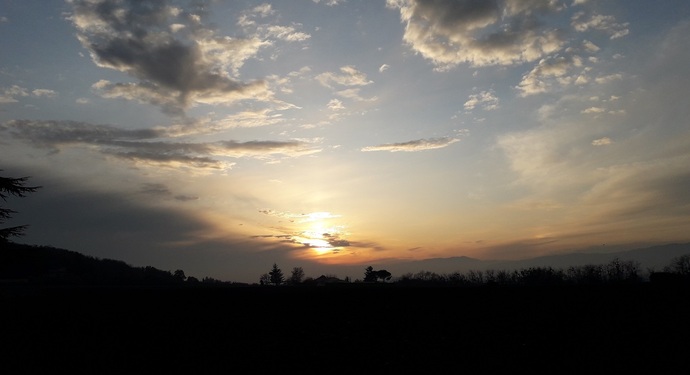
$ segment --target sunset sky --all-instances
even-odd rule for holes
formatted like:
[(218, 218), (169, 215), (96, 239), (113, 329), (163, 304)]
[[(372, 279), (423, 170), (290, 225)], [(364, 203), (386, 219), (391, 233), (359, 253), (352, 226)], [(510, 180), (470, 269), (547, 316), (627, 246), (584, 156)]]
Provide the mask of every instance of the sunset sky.
[(690, 241), (690, 1), (498, 0), (316, 0), (266, 1), (0, 0), (0, 175), (8, 177), (26, 177), (43, 188), (25, 198), (8, 200), (5, 205), (19, 212), (6, 224), (31, 225), (17, 242), (60, 247), (92, 256), (231, 281), (254, 282), (276, 262), (286, 274), (298, 265), (312, 278), (324, 274), (361, 278), (367, 264), (385, 266), (399, 261), (464, 256), (482, 259), (517, 259), (573, 251)]

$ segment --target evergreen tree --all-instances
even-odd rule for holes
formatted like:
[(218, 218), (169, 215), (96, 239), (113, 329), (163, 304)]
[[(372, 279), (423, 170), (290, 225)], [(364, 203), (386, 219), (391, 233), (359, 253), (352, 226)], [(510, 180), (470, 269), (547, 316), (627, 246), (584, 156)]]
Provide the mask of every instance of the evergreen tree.
[(365, 270), (364, 282), (376, 282), (377, 280), (377, 271), (374, 270), (372, 266), (368, 266)]
[(294, 285), (302, 283), (302, 281), (304, 277), (304, 272), (302, 268), (303, 267), (294, 267), (292, 271), (290, 279), (289, 278), (290, 283)]
[[(39, 186), (30, 187), (24, 186), (29, 177), (14, 178), (1, 177), (0, 175), (0, 198), (6, 202), (8, 196), (24, 197), (28, 193), (34, 192), (41, 187)], [(17, 226), (0, 229), (0, 242), (6, 242), (11, 237), (22, 235), (27, 226), (28, 225), (20, 225), (22, 226)], [(0, 207), (0, 225), (8, 219), (17, 211)]]
[(274, 263), (272, 269), (269, 273), (270, 278), (270, 282), (275, 285), (281, 285), (284, 281), (284, 277), (281, 269)]

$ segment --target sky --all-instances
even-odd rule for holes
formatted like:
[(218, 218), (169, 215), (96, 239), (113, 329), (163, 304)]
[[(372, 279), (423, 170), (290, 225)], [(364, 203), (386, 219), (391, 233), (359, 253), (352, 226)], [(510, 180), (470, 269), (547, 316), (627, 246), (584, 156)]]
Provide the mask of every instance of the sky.
[(465, 256), (480, 259), (519, 259), (577, 251), (690, 241), (690, 2), (635, 0), (308, 0), (276, 1), (0, 0), (0, 173), (7, 177), (31, 176), (28, 183), (43, 186), (37, 193), (5, 202), (17, 212), (7, 224), (30, 224), (24, 236), (16, 242), (65, 248), (95, 257), (121, 260), (131, 265), (185, 271), (188, 276), (254, 283), (276, 263), (287, 276), (293, 267), (302, 267), (307, 276), (331, 275), (361, 279), (367, 265), (383, 268), (399, 262)]

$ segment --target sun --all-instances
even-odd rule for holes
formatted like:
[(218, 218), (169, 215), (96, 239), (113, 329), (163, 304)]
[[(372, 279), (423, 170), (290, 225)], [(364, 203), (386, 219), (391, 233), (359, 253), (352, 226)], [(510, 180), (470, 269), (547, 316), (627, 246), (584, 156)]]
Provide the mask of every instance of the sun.
[(343, 234), (343, 227), (331, 225), (328, 222), (329, 219), (337, 217), (327, 212), (316, 212), (307, 215), (303, 222), (307, 228), (294, 237), (294, 240), (308, 247), (317, 255), (323, 255), (331, 253), (340, 249), (343, 241), (341, 237)]

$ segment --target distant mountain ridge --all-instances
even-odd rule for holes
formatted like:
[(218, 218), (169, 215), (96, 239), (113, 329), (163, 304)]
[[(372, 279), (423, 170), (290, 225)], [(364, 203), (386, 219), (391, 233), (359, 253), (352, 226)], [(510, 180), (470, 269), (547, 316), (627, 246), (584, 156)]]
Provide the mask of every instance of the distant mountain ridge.
[(443, 258), (434, 258), (416, 261), (402, 262), (388, 266), (388, 270), (396, 276), (411, 272), (430, 271), (439, 274), (458, 272), (462, 273), (472, 270), (510, 270), (534, 267), (551, 267), (557, 269), (592, 264), (605, 264), (617, 258), (623, 261), (638, 261), (642, 271), (660, 271), (675, 258), (683, 255), (690, 254), (690, 243), (674, 243), (672, 244), (660, 245), (606, 253), (598, 252), (574, 252), (562, 254), (550, 255), (518, 260), (482, 260), (464, 256)]

